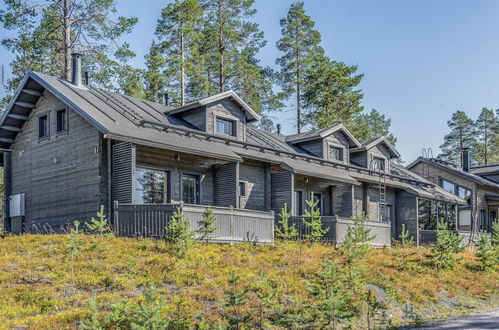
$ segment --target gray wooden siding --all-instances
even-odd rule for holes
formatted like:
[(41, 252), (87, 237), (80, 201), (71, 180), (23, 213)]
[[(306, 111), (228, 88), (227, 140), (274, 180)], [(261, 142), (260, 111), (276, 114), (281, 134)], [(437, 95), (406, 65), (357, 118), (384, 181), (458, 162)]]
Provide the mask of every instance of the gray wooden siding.
[(201, 130), (206, 131), (207, 124), (206, 119), (206, 107), (202, 106), (202, 107), (184, 112), (178, 115), (181, 117), (181, 118), (198, 129)]
[(269, 170), (265, 163), (248, 160), (246, 160), (240, 164), (239, 175), (239, 181), (247, 181), (247, 186), (246, 197), (241, 196), (239, 207), (242, 209), (250, 209), (264, 211), (269, 211), (270, 207), (268, 202), (270, 195), (268, 190), (270, 187), (270, 183)]
[[(102, 148), (100, 133), (82, 117), (68, 108), (68, 131), (61, 134), (56, 134), (56, 111), (65, 105), (50, 93), (46, 93), (32, 113), (22, 132), (18, 136), (12, 147), (12, 194), (26, 193), (26, 209), (25, 226), (29, 229), (35, 225), (39, 227), (46, 225), (57, 229), (76, 220), (85, 221), (95, 215), (103, 198), (100, 190), (102, 181), (100, 163)], [(49, 114), (50, 134), (49, 139), (38, 142), (38, 116), (43, 113)]]
[(396, 238), (399, 236), (402, 230), (402, 224), (405, 224), (405, 228), (419, 245), (418, 228), (418, 205), (417, 196), (413, 194), (409, 193), (405, 191), (401, 191), (397, 190), (396, 195), (396, 203), (395, 212), (396, 216), (395, 229), (395, 234)]
[(328, 158), (329, 157), (329, 153), (328, 146), (330, 144), (336, 146), (340, 146), (344, 148), (343, 161), (343, 163), (348, 164), (350, 163), (349, 143), (346, 137), (343, 133), (338, 131), (339, 132), (334, 132), (334, 133), (325, 138), (324, 149), (324, 158)]
[(333, 201), (333, 214), (342, 217), (346, 217), (348, 218), (353, 216), (354, 208), (353, 201), (354, 203), (354, 193), (352, 184), (337, 184), (332, 191), (333, 195), (332, 199)]
[[(332, 208), (332, 189), (334, 189), (335, 182), (325, 180), (317, 178), (310, 177), (306, 177), (302, 175), (296, 174), (294, 181), (295, 190), (300, 190), (304, 192), (304, 199), (309, 201), (312, 192), (321, 193), (322, 195), (322, 215), (327, 216), (334, 215)], [(308, 205), (304, 204), (304, 209), (306, 209)]]
[(360, 152), (351, 153), (350, 156), (350, 161), (355, 163), (362, 167), (367, 168), (368, 168), (367, 153), (367, 151), (358, 151)]
[(301, 143), (298, 144), (298, 146), (314, 155), (315, 156), (320, 158), (324, 158), (328, 154), (324, 154), (324, 143), (323, 139), (318, 139), (316, 140), (308, 141)]
[(242, 110), (238, 104), (232, 101), (228, 100), (223, 100), (218, 102), (210, 104), (206, 106), (207, 112), (207, 132), (211, 133), (215, 133), (214, 127), (215, 121), (215, 117), (220, 117), (236, 121), (237, 127), (237, 139), (241, 140), (245, 140), (246, 136), (246, 118)]
[(215, 168), (214, 183), (215, 195), (214, 197), (215, 201), (214, 205), (219, 206), (223, 206), (227, 207), (229, 206), (238, 207), (237, 198), (238, 200), (238, 185), (239, 163), (235, 162), (222, 165), (216, 165)]
[(292, 204), (292, 194), (294, 190), (293, 177), (293, 173), (289, 172), (279, 172), (271, 174), (271, 208), (276, 214), (280, 213), (285, 204), (287, 204), (289, 210), (291, 210)]
[(116, 201), (120, 203), (133, 203), (134, 186), (133, 188), (134, 180), (135, 156), (135, 147), (132, 143), (124, 142), (113, 145), (112, 149), (113, 187), (113, 201)]

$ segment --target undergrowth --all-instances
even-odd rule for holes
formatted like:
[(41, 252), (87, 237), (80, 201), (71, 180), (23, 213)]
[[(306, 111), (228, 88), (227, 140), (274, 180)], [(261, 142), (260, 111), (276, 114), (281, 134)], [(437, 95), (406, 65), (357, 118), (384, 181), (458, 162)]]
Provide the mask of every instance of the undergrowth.
[[(248, 244), (228, 245), (193, 243), (182, 259), (173, 255), (171, 243), (150, 239), (134, 239), (74, 234), (72, 235), (25, 235), (0, 238), (0, 325), (5, 328), (22, 327), (47, 329), (101, 326), (105, 328), (136, 325), (211, 328), (233, 326), (255, 328), (280, 328), (305, 326), (304, 322), (317, 322), (331, 327), (347, 320), (353, 328), (367, 328), (367, 323), (379, 325), (385, 317), (395, 326), (442, 315), (482, 303), (490, 303), (499, 294), (498, 269), (483, 270), (478, 259), (470, 252), (459, 253), (453, 269), (437, 268), (428, 260), (429, 249), (410, 247), (371, 250), (352, 266), (340, 249), (318, 244), (301, 244), (297, 242), (277, 242), (272, 246), (256, 246)], [(336, 280), (351, 284), (352, 271), (362, 274), (362, 281), (355, 283), (364, 287), (366, 296), (357, 295), (351, 291), (344, 297), (345, 287), (338, 287)], [(359, 309), (354, 318), (350, 318), (343, 306), (353, 304)], [(334, 314), (329, 313), (329, 306), (335, 306)]]

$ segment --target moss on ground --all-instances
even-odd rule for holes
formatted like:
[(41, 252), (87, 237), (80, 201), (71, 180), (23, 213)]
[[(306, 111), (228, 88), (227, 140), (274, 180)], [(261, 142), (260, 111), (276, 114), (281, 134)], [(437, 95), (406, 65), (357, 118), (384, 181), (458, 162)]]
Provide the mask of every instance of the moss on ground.
[[(143, 300), (143, 293), (152, 283), (165, 302), (162, 312), (165, 316), (181, 318), (191, 326), (202, 324), (214, 327), (223, 316), (228, 276), (234, 271), (240, 275), (240, 285), (249, 288), (248, 300), (243, 307), (249, 314), (258, 315), (259, 301), (252, 289), (261, 269), (276, 283), (284, 301), (291, 302), (299, 298), (303, 305), (312, 302), (306, 288), (307, 281), (319, 270), (323, 256), (334, 256), (334, 248), (318, 244), (308, 245), (291, 242), (278, 242), (273, 246), (195, 244), (185, 259), (177, 259), (168, 254), (168, 244), (162, 241), (149, 239), (135, 239), (74, 235), (71, 242), (68, 235), (23, 235), (0, 239), (0, 326), (7, 328), (24, 326), (34, 328), (74, 328), (81, 321), (91, 319), (92, 312), (89, 306), (92, 299), (102, 308), (102, 315), (108, 313), (112, 304), (124, 301), (131, 303)], [(378, 298), (388, 306), (387, 314), (394, 326), (434, 318), (438, 318), (497, 303), (499, 288), (498, 271), (480, 271), (473, 253), (463, 253), (459, 264), (452, 270), (437, 271), (428, 264), (428, 250), (424, 248), (398, 249), (373, 249), (365, 261), (366, 281), (377, 293)], [(361, 327), (362, 319), (358, 319), (355, 324)]]

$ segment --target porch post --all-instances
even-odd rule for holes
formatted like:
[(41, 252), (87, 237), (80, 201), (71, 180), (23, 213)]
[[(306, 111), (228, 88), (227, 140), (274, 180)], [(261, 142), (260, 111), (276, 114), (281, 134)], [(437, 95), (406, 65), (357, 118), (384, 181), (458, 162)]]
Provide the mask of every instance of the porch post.
[(4, 161), (4, 217), (3, 221), (4, 225), (4, 229), (6, 233), (11, 231), (10, 213), (10, 196), (12, 192), (11, 169), (11, 152), (7, 151), (3, 151)]

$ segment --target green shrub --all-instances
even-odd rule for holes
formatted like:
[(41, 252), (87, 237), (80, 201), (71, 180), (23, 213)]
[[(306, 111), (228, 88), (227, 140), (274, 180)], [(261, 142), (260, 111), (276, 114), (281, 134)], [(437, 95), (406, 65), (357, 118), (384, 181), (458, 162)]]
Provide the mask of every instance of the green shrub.
[(402, 228), (401, 232), (399, 236), (399, 240), (395, 240), (394, 242), (396, 246), (404, 248), (411, 247), (415, 245), (414, 237), (412, 236), (406, 228), (405, 224), (402, 224)]
[(499, 246), (499, 218), (492, 223), (492, 225), (491, 244), (495, 246)]
[[(311, 199), (306, 201), (308, 208), (305, 212), (306, 217), (303, 218), (304, 225), (310, 229), (310, 234), (307, 235), (307, 239), (313, 242), (318, 242), (322, 240), (329, 230), (329, 228), (322, 228), (322, 219), (320, 213), (320, 209), (318, 206), (319, 200), (313, 197)], [(309, 219), (307, 222), (307, 217)]]
[(226, 297), (224, 317), (227, 321), (230, 329), (238, 329), (245, 328), (245, 326), (251, 322), (252, 318), (250, 314), (243, 311), (241, 306), (244, 306), (247, 301), (248, 297), (247, 298), (248, 288), (239, 288), (239, 281), (240, 277), (237, 273), (233, 271), (227, 280), (228, 284), (228, 288), (224, 290)]
[(348, 258), (350, 262), (358, 261), (363, 259), (367, 253), (371, 250), (371, 244), (372, 240), (377, 236), (375, 235), (371, 235), (371, 229), (366, 226), (367, 220), (367, 216), (356, 216), (353, 220), (354, 224), (349, 226), (348, 226), (346, 234), (339, 248), (339, 251)]
[(190, 225), (189, 220), (184, 218), (182, 211), (179, 207), (173, 214), (166, 228), (166, 239), (170, 244), (170, 249), (172, 254), (180, 258), (185, 257), (189, 249), (194, 242), (194, 232), (190, 230)]
[(290, 240), (298, 236), (298, 232), (294, 224), (290, 226), (289, 223), (289, 219), (292, 213), (287, 210), (287, 204), (285, 203), (279, 215), (280, 219), (277, 226), (275, 226), (275, 236), (278, 238), (285, 240)]
[(480, 260), (482, 269), (485, 270), (494, 269), (499, 263), (499, 247), (491, 245), (491, 240), (487, 233), (482, 233), (479, 238), (479, 240), (476, 249), (475, 256)]
[(259, 328), (269, 328), (270, 324), (267, 321), (270, 315), (280, 314), (282, 310), (281, 299), (282, 294), (280, 293), (278, 282), (272, 279), (262, 270), (260, 270), (258, 275), (258, 279), (254, 281), (254, 289), (253, 291), (258, 298), (259, 302), (258, 310), (259, 320)]
[(110, 222), (107, 218), (106, 214), (104, 212), (104, 207), (105, 206), (101, 205), (99, 210), (97, 213), (97, 218), (96, 220), (93, 216), (90, 221), (90, 222), (85, 223), (86, 227), (90, 230), (91, 233), (95, 233), (100, 236), (108, 236), (112, 235), (112, 231), (110, 226)]
[(459, 259), (455, 257), (455, 254), (464, 251), (464, 246), (462, 245), (463, 237), (459, 237), (456, 233), (448, 229), (447, 223), (443, 221), (440, 221), (437, 226), (437, 242), (431, 246), (432, 256), (431, 256), (433, 263), (437, 269), (452, 269), (456, 263)]
[(202, 218), (198, 223), (199, 227), (198, 232), (199, 238), (200, 240), (208, 242), (212, 237), (213, 232), (217, 229), (214, 225), (216, 219), (213, 214), (213, 210), (209, 207), (208, 207), (203, 214)]

